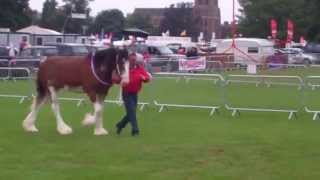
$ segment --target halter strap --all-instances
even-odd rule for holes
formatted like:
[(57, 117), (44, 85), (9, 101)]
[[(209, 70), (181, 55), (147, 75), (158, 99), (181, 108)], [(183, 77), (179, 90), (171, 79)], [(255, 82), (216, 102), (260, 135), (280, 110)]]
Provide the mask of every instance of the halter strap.
[(119, 56), (117, 53), (116, 58), (116, 69), (119, 76), (120, 74), (119, 61)]
[(94, 56), (95, 58), (95, 53), (92, 53), (91, 62), (91, 70), (93, 74), (97, 81), (104, 85), (108, 86), (111, 85), (110, 83), (106, 82), (101, 79), (100, 79), (95, 70), (94, 63), (94, 58), (95, 60)]

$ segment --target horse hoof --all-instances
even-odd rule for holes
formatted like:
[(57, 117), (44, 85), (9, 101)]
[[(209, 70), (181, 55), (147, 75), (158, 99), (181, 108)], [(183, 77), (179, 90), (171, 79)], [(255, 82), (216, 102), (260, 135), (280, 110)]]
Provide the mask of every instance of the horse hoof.
[(36, 127), (35, 125), (30, 125), (24, 122), (23, 124), (23, 128), (26, 132), (35, 133), (39, 132), (39, 131)]
[(82, 120), (82, 125), (85, 126), (89, 126), (95, 124), (95, 120), (94, 116), (93, 116), (90, 114), (86, 114), (86, 115), (83, 121)]
[(67, 126), (62, 126), (64, 127), (58, 127), (57, 129), (59, 133), (59, 134), (63, 135), (67, 135), (72, 134), (73, 130), (69, 127)]
[(94, 135), (99, 136), (108, 135), (108, 131), (103, 128), (99, 128), (101, 129), (95, 129)]

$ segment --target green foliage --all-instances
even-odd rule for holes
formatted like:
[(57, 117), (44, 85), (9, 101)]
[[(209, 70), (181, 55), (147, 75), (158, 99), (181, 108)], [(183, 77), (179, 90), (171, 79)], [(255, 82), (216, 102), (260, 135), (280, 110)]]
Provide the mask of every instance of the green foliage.
[(142, 15), (137, 13), (133, 13), (128, 15), (126, 21), (126, 27), (130, 28), (131, 27), (135, 27), (143, 30), (148, 32), (152, 34), (157, 34), (159, 33), (157, 28), (153, 27), (152, 23), (151, 22), (151, 18), (148, 16), (142, 16)]
[(91, 9), (89, 7), (89, 3), (95, 0), (64, 0), (62, 1), (66, 4), (62, 7), (61, 11), (61, 15), (60, 18), (63, 19), (64, 19), (63, 31), (66, 33), (72, 33), (81, 34), (83, 33), (83, 29), (84, 27), (89, 25), (90, 23), (89, 18), (87, 19), (76, 19), (70, 18), (71, 14), (73, 13), (77, 13), (86, 14), (88, 18), (89, 17)]
[(316, 0), (267, 0), (269, 1), (261, 0), (244, 0), (246, 1), (241, 1), (243, 9), (241, 10), (243, 15), (239, 17), (239, 33), (240, 33), (247, 37), (260, 37), (265, 38), (270, 36), (270, 19), (273, 18), (277, 20), (278, 24), (278, 28), (279, 34), (278, 38), (284, 39), (286, 38), (287, 24), (287, 20), (290, 19), (294, 21), (295, 27), (295, 40), (298, 40), (300, 36), (306, 36), (310, 40), (315, 40), (319, 36), (320, 30), (319, 31), (320, 23), (318, 22), (320, 2)]
[(31, 25), (32, 19), (32, 12), (29, 7), (29, 0), (1, 0), (0, 3), (0, 27), (10, 28), (11, 30), (15, 30)]
[(114, 9), (110, 10), (106, 10), (99, 13), (94, 20), (92, 27), (90, 31), (93, 33), (108, 32), (113, 32), (117, 33), (122, 31), (124, 29), (126, 20), (123, 14), (120, 10)]
[(180, 36), (181, 32), (185, 30), (187, 31), (187, 36), (192, 36), (190, 37), (196, 38), (199, 34), (200, 30), (199, 29), (200, 18), (193, 15), (193, 10), (188, 3), (180, 3), (178, 7), (174, 7), (173, 5), (165, 11), (164, 18), (161, 23), (160, 28), (161, 32), (165, 32), (170, 29), (170, 35), (175, 36)]
[(230, 23), (226, 21), (226, 22), (223, 23), (221, 27), (221, 38), (223, 39), (227, 38), (231, 38), (232, 36), (232, 31), (231, 33), (232, 27)]
[[(40, 25), (43, 27), (60, 31), (63, 24), (63, 19), (58, 17), (61, 16), (61, 13), (57, 7), (58, 4), (56, 0), (46, 0), (43, 5), (41, 20), (41, 21)], [(60, 18), (60, 22), (59, 20)]]

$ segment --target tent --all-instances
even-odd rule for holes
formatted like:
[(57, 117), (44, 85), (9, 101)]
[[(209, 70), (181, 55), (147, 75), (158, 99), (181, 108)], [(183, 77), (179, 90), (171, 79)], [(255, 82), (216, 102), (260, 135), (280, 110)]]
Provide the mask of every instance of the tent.
[(62, 35), (62, 33), (49, 29), (39, 27), (39, 26), (32, 25), (32, 26), (27, 27), (19, 30), (16, 32), (22, 33), (26, 33), (38, 35)]

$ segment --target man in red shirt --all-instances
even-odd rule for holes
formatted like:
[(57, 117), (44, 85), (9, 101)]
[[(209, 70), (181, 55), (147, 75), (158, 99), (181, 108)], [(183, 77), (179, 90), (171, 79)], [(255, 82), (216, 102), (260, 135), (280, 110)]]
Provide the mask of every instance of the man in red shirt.
[(147, 73), (143, 66), (143, 59), (144, 58), (139, 55), (135, 54), (131, 54), (129, 57), (130, 66), (129, 79), (129, 83), (125, 85), (123, 85), (122, 90), (122, 98), (125, 106), (126, 112), (126, 114), (120, 122), (118, 122), (116, 126), (117, 130), (117, 134), (120, 134), (123, 128), (125, 128), (128, 123), (130, 123), (132, 128), (132, 136), (136, 136), (139, 135), (139, 131), (138, 124), (136, 116), (136, 113), (138, 101), (138, 94), (140, 91), (142, 87), (142, 83), (150, 82), (151, 76), (148, 72)]

